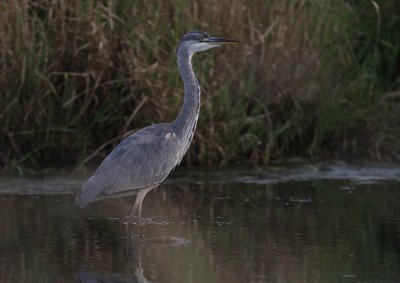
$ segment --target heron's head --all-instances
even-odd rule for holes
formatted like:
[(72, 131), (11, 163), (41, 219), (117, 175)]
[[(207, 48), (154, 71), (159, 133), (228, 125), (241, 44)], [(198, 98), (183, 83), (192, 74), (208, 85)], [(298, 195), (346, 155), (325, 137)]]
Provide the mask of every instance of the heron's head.
[(211, 37), (208, 33), (201, 31), (191, 31), (183, 36), (180, 40), (177, 50), (184, 48), (184, 50), (192, 54), (198, 52), (207, 50), (211, 48), (217, 47), (221, 45), (226, 44), (238, 43), (240, 41), (229, 39), (223, 38), (219, 38)]

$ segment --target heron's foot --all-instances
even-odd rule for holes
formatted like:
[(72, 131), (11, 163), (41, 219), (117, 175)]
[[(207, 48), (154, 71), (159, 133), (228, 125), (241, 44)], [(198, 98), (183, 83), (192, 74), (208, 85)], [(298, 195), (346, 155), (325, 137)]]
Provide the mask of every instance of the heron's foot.
[(130, 225), (134, 225), (139, 224), (140, 226), (142, 221), (138, 221), (140, 220), (136, 217), (138, 216), (127, 215), (125, 218), (125, 222), (123, 223)]
[(125, 217), (125, 223), (129, 225), (129, 224), (134, 225), (136, 224), (140, 226), (143, 226), (147, 223), (141, 217), (137, 216), (134, 214), (130, 214)]

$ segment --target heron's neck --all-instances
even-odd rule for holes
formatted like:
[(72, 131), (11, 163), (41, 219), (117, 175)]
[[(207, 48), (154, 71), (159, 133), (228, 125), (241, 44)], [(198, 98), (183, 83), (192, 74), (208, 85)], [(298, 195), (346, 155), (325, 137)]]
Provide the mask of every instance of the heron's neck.
[(191, 141), (197, 122), (199, 114), (200, 104), (200, 87), (198, 82), (193, 71), (191, 60), (192, 58), (192, 54), (190, 54), (184, 50), (178, 49), (178, 65), (181, 77), (183, 81), (184, 85), (184, 90), (185, 94), (184, 99), (183, 106), (179, 114), (176, 119), (171, 123), (178, 138), (182, 139), (186, 143)]

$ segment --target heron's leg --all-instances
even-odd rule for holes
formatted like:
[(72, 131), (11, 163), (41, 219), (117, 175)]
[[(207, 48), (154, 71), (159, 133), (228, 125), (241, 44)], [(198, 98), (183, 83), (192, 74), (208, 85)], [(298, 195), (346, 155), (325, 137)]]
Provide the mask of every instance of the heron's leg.
[(131, 224), (132, 222), (133, 224), (133, 220), (134, 216), (136, 213), (138, 206), (138, 197), (137, 195), (135, 203), (132, 208), (130, 212), (127, 220), (128, 220), (127, 222)]
[(145, 189), (141, 189), (137, 194), (135, 203), (131, 210), (130, 215), (129, 213), (128, 221), (129, 223), (133, 223), (133, 219), (136, 213), (137, 210), (138, 214), (138, 223), (141, 227), (142, 226), (141, 215), (142, 204), (143, 200), (147, 193), (147, 192), (151, 190), (151, 188), (147, 188)]
[(139, 204), (138, 209), (138, 222), (139, 226), (142, 226), (143, 224), (141, 220), (141, 215), (142, 205), (144, 197), (143, 195), (143, 197)]

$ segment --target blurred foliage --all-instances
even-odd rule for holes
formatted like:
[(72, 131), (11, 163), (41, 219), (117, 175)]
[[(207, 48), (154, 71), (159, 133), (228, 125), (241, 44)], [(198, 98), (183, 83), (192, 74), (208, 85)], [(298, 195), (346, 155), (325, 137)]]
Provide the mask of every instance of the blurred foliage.
[(48, 1), (8, 0), (0, 3), (0, 14), (3, 24), (0, 30), (0, 84), (3, 90), (0, 99), (0, 167), (5, 170), (35, 168), (46, 166), (74, 165), (96, 156), (103, 157), (124, 137), (148, 124), (172, 121), (181, 107), (183, 92), (175, 60), (176, 45), (180, 36), (193, 29), (205, 30), (214, 35), (241, 39), (241, 45), (221, 48), (195, 57), (194, 64), (202, 89), (202, 109), (195, 138), (184, 162), (188, 165), (266, 164), (269, 160), (297, 156), (317, 159), (348, 156), (369, 159), (399, 160), (400, 139), (399, 118), (400, 12), (396, 1), (273, 0), (267, 1), (188, 1), (176, 0), (152, 2), (134, 1)]

